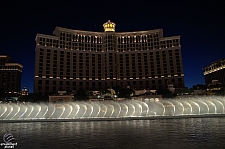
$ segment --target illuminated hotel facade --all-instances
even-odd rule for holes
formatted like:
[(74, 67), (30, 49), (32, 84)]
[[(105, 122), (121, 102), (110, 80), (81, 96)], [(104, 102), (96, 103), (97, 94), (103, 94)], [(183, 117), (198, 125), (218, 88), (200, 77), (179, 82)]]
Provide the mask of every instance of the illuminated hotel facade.
[(207, 86), (211, 83), (212, 83), (213, 80), (217, 80), (220, 83), (225, 83), (225, 59), (221, 59), (216, 61), (212, 63), (210, 63), (212, 64), (203, 68), (203, 73), (205, 78), (205, 82)]
[(18, 96), (20, 94), (21, 78), (22, 74), (22, 70), (23, 66), (21, 64), (12, 62), (12, 58), (10, 56), (6, 55), (0, 55), (0, 88), (6, 95), (7, 96)]
[(107, 88), (115, 86), (129, 87), (135, 89), (152, 89), (167, 88), (167, 85), (172, 83), (175, 88), (184, 88), (184, 76), (182, 64), (182, 59), (180, 41), (180, 36), (163, 37), (163, 30), (159, 29), (146, 31), (126, 32), (115, 32), (115, 23), (109, 21), (103, 24), (104, 32), (97, 32), (74, 30), (59, 27), (55, 27), (54, 36), (45, 35), (41, 34), (37, 34), (36, 39), (36, 52), (35, 65), (34, 88), (34, 93), (56, 92), (60, 89), (67, 90), (79, 90), (79, 88), (90, 89)]

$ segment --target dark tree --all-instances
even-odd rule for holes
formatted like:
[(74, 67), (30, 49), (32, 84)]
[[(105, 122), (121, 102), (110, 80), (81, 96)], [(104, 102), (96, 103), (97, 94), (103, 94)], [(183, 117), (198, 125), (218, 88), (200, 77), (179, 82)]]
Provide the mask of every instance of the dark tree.
[(205, 90), (206, 88), (206, 86), (202, 84), (197, 84), (193, 86), (192, 85), (193, 90), (201, 90), (199, 89)]
[(175, 94), (174, 94), (170, 91), (167, 89), (159, 89), (155, 92), (159, 95), (162, 95), (163, 98), (171, 98), (175, 97)]
[(217, 95), (221, 96), (225, 96), (225, 88), (220, 88), (222, 89), (216, 92), (217, 94)]
[(122, 88), (119, 86), (116, 86), (112, 87), (113, 89), (116, 93), (117, 95), (121, 90)]
[(0, 100), (4, 98), (6, 97), (4, 96), (6, 96), (4, 91), (3, 88), (0, 88)]
[(100, 92), (103, 94), (111, 94), (111, 93), (108, 89), (104, 89)]
[(74, 96), (75, 100), (88, 100), (88, 95), (84, 89), (82, 88), (80, 88)]
[(48, 96), (43, 96), (40, 94), (30, 93), (29, 95), (25, 96), (19, 97), (19, 101), (24, 102), (48, 102)]
[(123, 98), (131, 98), (131, 94), (134, 94), (134, 90), (127, 88), (123, 88), (121, 89), (120, 89), (118, 93), (119, 93), (118, 97)]

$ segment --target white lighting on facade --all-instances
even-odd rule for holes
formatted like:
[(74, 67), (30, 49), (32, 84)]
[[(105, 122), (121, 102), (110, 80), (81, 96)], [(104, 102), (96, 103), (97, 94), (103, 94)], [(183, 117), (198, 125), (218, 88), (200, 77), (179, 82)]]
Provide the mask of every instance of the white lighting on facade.
[[(65, 81), (72, 83), (74, 79), (79, 80), (74, 75), (87, 77), (86, 76), (90, 75), (90, 78), (85, 78), (81, 77), (80, 80), (106, 80), (107, 81), (91, 81), (82, 85), (86, 89), (88, 87), (92, 87), (92, 82), (94, 82), (96, 86), (103, 86), (104, 83), (98, 84), (98, 82), (107, 82), (108, 85), (112, 81), (114, 85), (116, 80), (122, 80), (118, 82), (126, 83), (128, 81), (121, 81), (124, 80), (137, 81), (137, 88), (141, 87), (140, 82), (142, 80), (144, 85), (146, 80), (143, 79), (152, 78), (151, 76), (141, 77), (146, 75), (141, 72), (138, 72), (137, 67), (142, 70), (147, 69), (149, 75), (155, 71), (148, 66), (153, 62), (155, 69), (162, 67), (156, 64), (158, 59), (162, 60), (162, 54), (156, 54), (157, 58), (153, 57), (156, 55), (153, 50), (153, 46), (156, 53), (160, 52), (159, 49), (163, 48), (163, 53), (165, 50), (166, 57), (170, 56), (170, 51), (166, 52), (165, 46), (169, 47), (172, 53), (177, 53), (174, 48), (170, 48), (172, 45), (163, 44), (161, 48), (161, 41), (171, 40), (171, 37), (161, 37), (163, 34), (162, 30), (143, 31), (131, 32), (115, 32), (115, 23), (109, 21), (103, 24), (106, 33), (102, 32), (94, 32), (74, 30), (58, 27), (56, 27), (55, 36), (42, 35), (41, 39), (54, 39), (52, 43), (39, 42), (42, 46), (46, 44), (49, 47), (43, 48), (39, 51), (42, 53), (37, 53), (36, 57), (40, 57), (44, 61), (37, 61), (35, 66), (45, 66), (35, 69), (35, 74), (39, 74), (39, 69), (45, 69), (46, 63), (50, 65), (50, 74), (63, 74), (56, 78), (64, 82), (64, 89), (66, 84)], [(112, 51), (105, 47), (108, 39), (110, 43), (112, 38), (105, 38), (109, 35), (112, 35), (115, 41), (112, 45)], [(124, 78), (126, 71), (125, 69), (132, 69), (131, 71), (135, 73), (138, 77), (134, 79), (134, 76), (128, 74), (127, 78)], [(166, 70), (163, 69), (155, 78), (162, 78)], [(122, 63), (130, 58), (134, 58), (134, 61), (127, 65)], [(37, 80), (39, 80), (38, 76), (35, 76), (35, 87), (37, 92), (39, 84)], [(54, 54), (50, 56), (50, 62), (46, 57), (50, 48)], [(113, 74), (109, 69), (109, 63), (115, 65), (113, 69)], [(110, 52), (113, 55), (112, 60), (107, 57)], [(56, 48), (56, 41), (58, 41), (60, 49)], [(180, 48), (177, 43), (176, 46), (179, 54)], [(71, 78), (64, 74), (72, 73)], [(79, 81), (76, 81), (78, 89), (80, 86)], [(43, 70), (41, 75), (45, 75), (46, 70)], [(52, 86), (57, 87), (58, 83), (48, 87), (52, 88)], [(160, 37), (154, 36), (155, 31)], [(130, 86), (135, 89), (135, 83)], [(36, 42), (42, 41), (38, 37)], [(156, 80), (156, 87), (160, 86)], [(95, 59), (97, 58), (91, 59), (96, 56), (101, 58)], [(165, 63), (170, 63), (168, 58)], [(139, 53), (141, 57), (141, 61), (139, 61)], [(147, 56), (147, 62), (143, 61)], [(96, 67), (100, 67), (100, 70), (96, 70)], [(97, 79), (91, 78), (91, 74)], [(103, 75), (104, 79), (98, 79)], [(94, 64), (94, 68), (88, 68), (90, 67)], [(85, 34), (87, 35), (80, 35), (77, 33)], [(73, 52), (69, 50), (78, 50)], [(86, 71), (86, 65), (89, 65)], [(40, 49), (39, 45), (36, 49)], [(172, 54), (172, 58), (176, 55)], [(82, 50), (77, 48), (82, 47)], [(122, 79), (118, 78), (115, 77), (122, 77)], [(74, 71), (69, 69), (76, 69)], [(70, 89), (73, 88), (71, 84)], [(178, 36), (173, 39), (179, 38)], [(62, 51), (63, 55), (60, 55)], [(128, 59), (127, 55), (130, 55)], [(65, 62), (66, 66), (63, 66)], [(53, 78), (51, 75), (49, 78)], [(43, 82), (47, 80), (43, 79)], [(182, 83), (178, 83), (178, 86)], [(182, 72), (182, 65), (181, 67), (180, 66)], [(62, 49), (67, 49), (66, 51)], [(152, 53), (154, 53), (152, 58)], [(122, 70), (119, 68), (122, 67)]]

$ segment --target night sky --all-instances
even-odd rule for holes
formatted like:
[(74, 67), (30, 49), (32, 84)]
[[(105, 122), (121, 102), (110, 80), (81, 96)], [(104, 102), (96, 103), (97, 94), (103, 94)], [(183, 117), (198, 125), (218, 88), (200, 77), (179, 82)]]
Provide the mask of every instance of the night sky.
[(165, 36), (172, 36), (181, 35), (181, 45), (183, 61), (183, 66), (185, 77), (185, 87), (191, 87), (196, 84), (205, 84), (202, 68), (208, 65), (212, 62), (225, 57), (224, 51), (225, 43), (225, 6), (222, 0), (187, 0), (167, 0), (125, 1), (120, 2), (107, 0), (103, 1), (92, 0), (83, 0), (83, 2), (76, 2), (79, 0), (67, 1), (55, 1), (29, 0), (31, 1), (22, 0), (13, 2), (5, 1), (0, 1), (0, 54), (7, 54), (11, 56), (15, 62), (19, 62), (24, 66), (22, 78), (22, 89), (25, 85), (31, 93), (33, 90), (34, 65), (35, 57), (35, 37), (37, 33), (52, 35), (56, 26), (78, 30), (95, 31), (99, 32), (103, 31), (102, 24), (110, 20), (116, 24), (116, 32), (131, 31), (136, 31), (158, 29), (163, 29)]

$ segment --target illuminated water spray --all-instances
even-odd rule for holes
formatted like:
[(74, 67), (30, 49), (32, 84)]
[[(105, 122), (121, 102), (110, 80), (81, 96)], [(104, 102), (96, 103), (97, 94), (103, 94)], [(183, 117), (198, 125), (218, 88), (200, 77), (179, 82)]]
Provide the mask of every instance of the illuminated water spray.
[(25, 104), (12, 104), (14, 103), (6, 104), (0, 104), (0, 120), (19, 120), (50, 119), (78, 119), (101, 118), (115, 118), (138, 117), (177, 116), (192, 115), (220, 114), (224, 114), (225, 97), (209, 97), (204, 98), (198, 97), (200, 98), (174, 99), (153, 100), (147, 99), (143, 99), (142, 101), (136, 100), (112, 101), (93, 101), (77, 102), (59, 103), (55, 104), (51, 103), (45, 103), (37, 104), (33, 103)]

